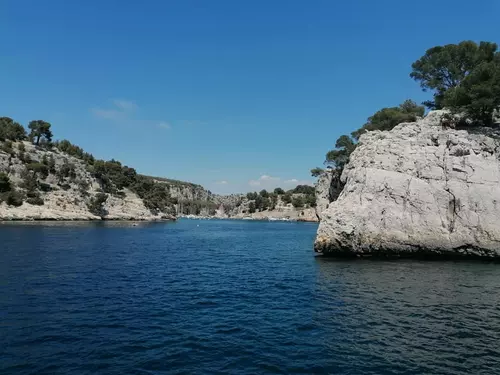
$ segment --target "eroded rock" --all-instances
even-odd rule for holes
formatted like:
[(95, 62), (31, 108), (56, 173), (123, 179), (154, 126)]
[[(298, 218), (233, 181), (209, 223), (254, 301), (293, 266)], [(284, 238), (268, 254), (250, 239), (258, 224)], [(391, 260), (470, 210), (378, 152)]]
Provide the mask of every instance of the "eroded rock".
[(332, 255), (454, 256), (500, 257), (500, 180), (499, 143), (496, 139), (480, 134), (471, 134), (464, 130), (444, 129), (439, 122), (445, 111), (432, 111), (427, 117), (414, 123), (404, 123), (387, 132), (374, 131), (363, 135), (341, 177), (345, 186), (337, 200), (331, 203), (323, 213), (315, 244), (315, 251)]

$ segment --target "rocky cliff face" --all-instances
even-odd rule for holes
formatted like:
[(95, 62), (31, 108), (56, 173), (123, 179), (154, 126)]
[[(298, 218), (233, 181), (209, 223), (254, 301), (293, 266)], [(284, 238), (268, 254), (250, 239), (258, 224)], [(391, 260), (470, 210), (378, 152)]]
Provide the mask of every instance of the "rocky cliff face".
[(315, 210), (318, 220), (322, 220), (322, 213), (327, 209), (329, 204), (337, 199), (340, 194), (342, 190), (344, 185), (341, 179), (339, 171), (335, 169), (328, 169), (319, 176), (318, 180), (315, 185), (316, 204), (316, 208)]
[(338, 199), (329, 204), (327, 209), (321, 213), (322, 218), (315, 243), (315, 251), (328, 255), (395, 256), (442, 256), (459, 257), (463, 256), (500, 257), (500, 144), (494, 137), (462, 130), (443, 129), (440, 123), (444, 111), (433, 111), (425, 118), (414, 123), (404, 123), (387, 132), (374, 131), (363, 135), (340, 179), (345, 185)]
[[(120, 196), (107, 195), (106, 201), (103, 203), (101, 212), (97, 215), (89, 209), (89, 204), (101, 191), (100, 183), (89, 171), (81, 160), (63, 153), (55, 149), (47, 150), (36, 147), (29, 142), (15, 142), (7, 149), (4, 142), (0, 151), (0, 171), (8, 176), (12, 188), (24, 201), (15, 205), (4, 202), (0, 202), (0, 220), (99, 220), (103, 219), (112, 220), (149, 220), (172, 219), (170, 215), (159, 212), (154, 213), (144, 205), (143, 200), (130, 190), (124, 188)], [(43, 158), (53, 160), (52, 171), (45, 176), (39, 173), (33, 181), (37, 181), (36, 192), (38, 196), (38, 204), (30, 204), (29, 199), (30, 191), (27, 181), (28, 176), (33, 177), (35, 172), (28, 169), (29, 165), (43, 162)], [(71, 170), (67, 175), (61, 172), (64, 168), (70, 166)]]

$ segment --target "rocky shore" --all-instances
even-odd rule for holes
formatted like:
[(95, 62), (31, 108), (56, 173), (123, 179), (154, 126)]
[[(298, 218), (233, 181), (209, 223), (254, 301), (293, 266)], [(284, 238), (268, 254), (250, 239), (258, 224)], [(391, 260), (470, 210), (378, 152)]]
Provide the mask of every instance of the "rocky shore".
[[(320, 215), (322, 219), (319, 226), (315, 243), (315, 252), (330, 256), (379, 257), (482, 258), (500, 258), (500, 139), (491, 128), (478, 128), (468, 131), (443, 128), (441, 120), (446, 111), (433, 111), (417, 122), (400, 124), (390, 131), (373, 131), (361, 136), (359, 143), (343, 171), (340, 181), (344, 186), (338, 198), (325, 194), (330, 201)], [(324, 193), (330, 191), (332, 179), (325, 175), (319, 182)], [(325, 207), (325, 201), (318, 203), (318, 207)]]
[(268, 221), (281, 221), (304, 222), (318, 222), (319, 220), (316, 214), (316, 210), (314, 208), (296, 209), (290, 208), (287, 210), (273, 210), (251, 213), (253, 214), (244, 214), (242, 213), (234, 215), (229, 215), (219, 211), (214, 215), (179, 215), (178, 218), (197, 219), (220, 219), (243, 220)]

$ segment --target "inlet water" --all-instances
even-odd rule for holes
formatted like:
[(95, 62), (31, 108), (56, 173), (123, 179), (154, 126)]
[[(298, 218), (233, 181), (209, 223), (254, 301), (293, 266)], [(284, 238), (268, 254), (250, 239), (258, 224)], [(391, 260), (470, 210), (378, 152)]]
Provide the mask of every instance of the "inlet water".
[(0, 224), (0, 374), (458, 374), (498, 374), (500, 370), (500, 270), (499, 264), (401, 261), (334, 261), (313, 257), (312, 245), (317, 225), (304, 223), (181, 220), (176, 223), (141, 224), (136, 227), (126, 223), (86, 224)]

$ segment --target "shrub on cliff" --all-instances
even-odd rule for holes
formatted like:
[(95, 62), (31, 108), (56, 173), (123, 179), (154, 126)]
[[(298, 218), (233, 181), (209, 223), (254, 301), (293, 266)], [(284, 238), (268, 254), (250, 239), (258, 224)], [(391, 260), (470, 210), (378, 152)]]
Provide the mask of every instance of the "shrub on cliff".
[(313, 186), (307, 185), (297, 185), (292, 191), (292, 193), (297, 194), (313, 194), (315, 193), (315, 189)]
[(346, 135), (341, 135), (337, 140), (335, 146), (336, 148), (327, 152), (325, 159), (325, 164), (330, 165), (338, 169), (342, 169), (348, 163), (350, 154), (354, 151), (356, 145), (350, 137)]
[(103, 193), (99, 193), (90, 199), (87, 205), (89, 211), (93, 214), (97, 216), (103, 217), (106, 213), (104, 207), (104, 203), (107, 201), (108, 195)]
[(270, 204), (269, 206), (270, 210), (274, 210), (276, 208), (278, 200), (278, 195), (274, 193), (270, 195)]
[(14, 190), (9, 191), (4, 198), (4, 200), (8, 205), (17, 207), (22, 205), (23, 204), (24, 196), (22, 193), (17, 190), (13, 189)]
[(305, 204), (309, 206), (310, 207), (316, 207), (316, 198), (315, 194), (309, 194), (311, 195), (306, 195), (304, 200)]
[(256, 192), (248, 192), (246, 196), (248, 200), (253, 200), (257, 199), (258, 195)]
[(292, 197), (291, 193), (287, 193), (289, 192), (285, 193), (285, 194), (281, 196), (282, 201), (286, 204), (288, 204), (292, 202)]
[(293, 197), (292, 201), (292, 205), (296, 208), (303, 208), (304, 206), (304, 199), (300, 196), (296, 196), (298, 197)]
[(28, 170), (33, 172), (36, 176), (40, 176), (43, 179), (47, 178), (49, 174), (49, 170), (46, 164), (35, 162), (27, 165), (26, 167)]
[(33, 205), (37, 205), (39, 206), (44, 205), (44, 200), (39, 196), (37, 197), (30, 197), (26, 199), (26, 203), (32, 204)]
[(53, 145), (61, 151), (67, 154), (75, 157), (84, 161), (89, 164), (94, 164), (95, 160), (94, 156), (91, 154), (86, 152), (80, 147), (71, 143), (70, 141), (67, 140), (57, 141)]
[(277, 195), (281, 195), (286, 193), (285, 192), (282, 188), (279, 187), (274, 189), (274, 193)]
[(20, 178), (21, 176), (22, 182), (20, 186), (28, 191), (36, 191), (38, 188), (38, 181), (36, 175), (33, 171), (28, 170), (28, 168), (25, 168), (21, 173)]
[(0, 140), (4, 141), (5, 140), (17, 141), (26, 139), (26, 132), (23, 126), (16, 122), (12, 119), (8, 117), (0, 117)]
[[(67, 160), (64, 160), (64, 163), (58, 168), (60, 169), (56, 169), (56, 173), (55, 173), (60, 183), (62, 183), (63, 182), (65, 178), (75, 179), (77, 177), (76, 170), (75, 166)], [(55, 169), (55, 164), (54, 167)]]
[(0, 173), (0, 202), (5, 202), (11, 206), (22, 206), (24, 197), (22, 193), (13, 188), (8, 175), (4, 173)]
[(7, 192), (11, 190), (11, 184), (10, 179), (6, 173), (0, 172), (0, 193), (2, 193)]
[(108, 193), (114, 194), (119, 190), (133, 186), (138, 180), (137, 174), (135, 170), (126, 166), (122, 166), (120, 162), (113, 159), (109, 161), (97, 160), (89, 169), (94, 176), (100, 181), (103, 190)]
[[(356, 149), (356, 142), (363, 133), (370, 131), (379, 130), (384, 131), (391, 130), (400, 123), (407, 122), (413, 122), (424, 115), (425, 110), (423, 106), (418, 106), (413, 100), (406, 100), (397, 107), (383, 108), (368, 118), (367, 122), (360, 128), (352, 132), (351, 136), (345, 135), (341, 135), (337, 140), (335, 144), (335, 149), (328, 151), (325, 158), (325, 164), (333, 167), (341, 171), (348, 162), (351, 154)], [(319, 176), (322, 172), (321, 168), (316, 168), (311, 170), (312, 176)]]
[(324, 171), (324, 169), (317, 167), (312, 169), (311, 170), (311, 176), (314, 177), (319, 177)]
[(254, 202), (250, 202), (248, 208), (249, 206), (249, 213), (255, 213), (256, 211), (256, 206)]
[(56, 165), (55, 160), (52, 154), (51, 153), (48, 157), (47, 154), (44, 154), (42, 158), (42, 164), (46, 165), (48, 169), (49, 173), (56, 173), (56, 169), (55, 167)]
[(368, 131), (379, 130), (384, 131), (391, 130), (400, 123), (409, 122), (413, 122), (417, 120), (417, 117), (423, 117), (425, 110), (424, 106), (418, 106), (413, 100), (407, 100), (397, 107), (384, 108), (378, 111), (373, 116), (369, 117), (367, 122), (362, 127), (351, 133), (352, 137), (357, 140), (364, 133)]
[(12, 147), (12, 141), (8, 140), (5, 140), (1, 145), (1, 150), (10, 155), (10, 156), (14, 156), (15, 154), (15, 153)]

